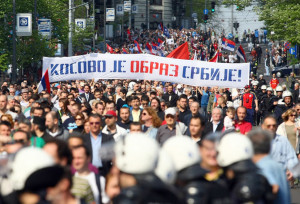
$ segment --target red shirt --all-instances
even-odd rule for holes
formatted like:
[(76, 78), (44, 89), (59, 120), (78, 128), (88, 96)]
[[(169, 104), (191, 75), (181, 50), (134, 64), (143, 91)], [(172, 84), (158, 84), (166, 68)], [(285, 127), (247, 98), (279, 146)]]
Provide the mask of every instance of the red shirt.
[(243, 121), (241, 122), (235, 121), (235, 129), (239, 129), (241, 134), (245, 134), (251, 131), (252, 127), (252, 124), (249, 122)]
[(272, 89), (275, 89), (279, 83), (279, 81), (276, 77), (275, 79), (272, 78), (270, 82), (270, 85)]

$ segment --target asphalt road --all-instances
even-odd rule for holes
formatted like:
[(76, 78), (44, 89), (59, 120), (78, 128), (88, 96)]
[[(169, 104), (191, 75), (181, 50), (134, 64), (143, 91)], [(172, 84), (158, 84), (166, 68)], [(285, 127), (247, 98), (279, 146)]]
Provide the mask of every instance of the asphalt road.
[(295, 187), (297, 188), (291, 189), (291, 200), (292, 202), (290, 203), (295, 204), (300, 204), (300, 186)]

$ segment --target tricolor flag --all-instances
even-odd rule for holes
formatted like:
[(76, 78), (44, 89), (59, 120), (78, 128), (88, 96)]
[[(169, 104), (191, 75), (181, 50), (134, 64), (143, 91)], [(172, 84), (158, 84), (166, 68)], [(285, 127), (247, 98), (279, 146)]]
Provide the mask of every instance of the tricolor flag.
[(152, 49), (152, 47), (147, 41), (146, 46), (146, 50), (148, 54), (153, 54)]
[(161, 48), (164, 42), (165, 41), (162, 41), (159, 37), (158, 40), (158, 47)]
[(107, 47), (107, 51), (112, 54), (114, 53), (114, 51), (112, 47), (107, 44), (106, 43)]
[(243, 62), (247, 62), (247, 61), (246, 57), (245, 52), (241, 45), (240, 45), (237, 51), (237, 55), (242, 59), (245, 61)]
[(164, 27), (163, 32), (164, 35), (169, 38), (170, 36), (169, 32), (167, 27)]
[(222, 42), (222, 46), (225, 50), (226, 49), (230, 51), (234, 51), (235, 45), (236, 44), (232, 41), (228, 39), (224, 38), (223, 38)]
[(210, 62), (218, 62), (218, 60), (219, 50), (217, 50), (214, 55), (209, 61)]
[(163, 31), (163, 23), (161, 23), (158, 25), (158, 29)]
[(122, 48), (122, 54), (128, 54), (127, 50), (124, 48)]
[(134, 41), (135, 47), (138, 52), (141, 53), (142, 53), (142, 51), (139, 44), (135, 39)]
[(49, 79), (48, 70), (49, 69), (47, 69), (41, 79), (40, 83), (38, 85), (38, 93), (39, 93), (44, 90), (45, 90), (49, 93), (51, 92)]

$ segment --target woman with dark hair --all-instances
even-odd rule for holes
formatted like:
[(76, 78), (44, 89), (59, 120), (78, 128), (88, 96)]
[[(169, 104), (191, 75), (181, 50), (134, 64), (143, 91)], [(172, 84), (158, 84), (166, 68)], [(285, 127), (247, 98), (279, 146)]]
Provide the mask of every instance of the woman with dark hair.
[(158, 128), (160, 127), (162, 122), (161, 121), (156, 112), (153, 108), (149, 107), (146, 107), (142, 112), (140, 118), (140, 124), (142, 124), (142, 131), (150, 137), (151, 137), (155, 139), (157, 132)]
[(155, 97), (151, 99), (151, 101), (150, 105), (156, 112), (158, 116), (161, 120), (162, 122), (164, 119), (164, 113), (161, 108), (161, 103), (159, 99), (160, 98)]
[(76, 114), (74, 118), (75, 120), (75, 122), (77, 126), (78, 127), (74, 129), (70, 129), (69, 132), (71, 133), (73, 132), (84, 133), (84, 123), (85, 119), (84, 115), (80, 112)]
[(64, 121), (70, 117), (70, 115), (69, 117), (70, 112), (68, 108), (69, 104), (70, 106), (70, 101), (69, 103), (68, 99), (64, 98), (60, 98), (62, 99), (59, 99), (59, 104), (60, 110), (58, 111), (61, 118), (61, 122), (63, 123)]

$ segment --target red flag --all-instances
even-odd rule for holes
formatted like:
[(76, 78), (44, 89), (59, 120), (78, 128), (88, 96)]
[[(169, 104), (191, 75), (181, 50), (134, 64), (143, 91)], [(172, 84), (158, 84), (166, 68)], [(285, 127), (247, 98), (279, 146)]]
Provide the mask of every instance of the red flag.
[(128, 54), (128, 51), (124, 48), (122, 48), (122, 53), (124, 54)]
[(107, 51), (111, 53), (112, 55), (114, 52), (114, 51), (112, 47), (107, 44), (106, 43), (107, 47)]
[(217, 51), (214, 55), (209, 61), (210, 62), (216, 62), (214, 63), (218, 62), (218, 60), (219, 50), (217, 50)]
[(184, 43), (170, 53), (167, 57), (170, 58), (185, 59), (190, 59), (190, 53), (188, 49), (188, 43), (186, 42)]

